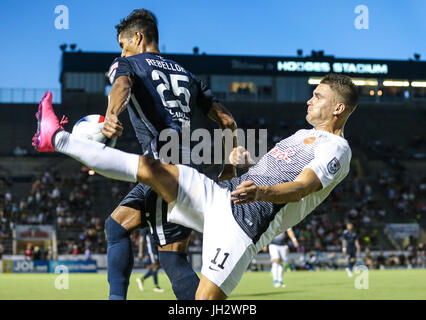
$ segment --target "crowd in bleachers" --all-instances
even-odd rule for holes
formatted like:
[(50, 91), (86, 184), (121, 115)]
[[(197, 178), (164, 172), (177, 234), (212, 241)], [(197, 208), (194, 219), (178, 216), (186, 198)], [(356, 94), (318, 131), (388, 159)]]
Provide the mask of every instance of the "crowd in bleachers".
[(104, 230), (104, 221), (95, 211), (93, 191), (91, 187), (90, 176), (85, 172), (76, 172), (72, 174), (62, 174), (46, 171), (32, 183), (25, 197), (17, 198), (12, 194), (13, 184), (6, 179), (2, 180), (0, 211), (0, 239), (11, 239), (11, 230), (17, 225), (53, 225), (57, 228), (58, 239), (60, 239), (61, 233), (65, 233), (67, 229), (79, 230), (78, 238), (71, 238), (66, 241), (58, 241), (58, 248), (60, 253), (83, 253), (88, 248), (97, 252), (105, 251)]
[[(372, 254), (368, 248), (362, 255), (358, 256), (357, 265), (362, 265), (366, 266), (370, 269), (409, 268), (426, 268), (426, 257), (425, 244), (421, 242), (416, 246), (408, 246), (405, 251), (392, 251), (386, 253), (382, 251), (377, 254)], [(306, 254), (295, 260), (290, 260), (290, 267), (294, 270), (336, 270), (343, 267), (346, 267), (347, 261), (343, 256), (338, 254), (335, 252), (327, 252), (312, 250)]]

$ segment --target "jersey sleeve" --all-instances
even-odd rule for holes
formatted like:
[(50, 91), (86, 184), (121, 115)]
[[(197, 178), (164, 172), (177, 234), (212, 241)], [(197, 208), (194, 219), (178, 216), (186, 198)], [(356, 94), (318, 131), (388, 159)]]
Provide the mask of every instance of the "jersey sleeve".
[(197, 105), (204, 114), (207, 114), (214, 103), (219, 101), (213, 94), (210, 88), (204, 83), (198, 79), (194, 76), (196, 83), (197, 81), (198, 90)]
[(109, 72), (109, 80), (111, 84), (112, 85), (113, 85), (116, 79), (121, 76), (128, 76), (132, 78), (134, 77), (134, 71), (130, 63), (127, 59), (123, 57), (119, 57), (114, 60), (110, 67)]
[(343, 178), (349, 170), (350, 158), (350, 150), (349, 146), (344, 146), (331, 142), (321, 143), (316, 149), (315, 152), (315, 158), (304, 168), (309, 168), (314, 171), (317, 176), (320, 180), (324, 189), (326, 187), (330, 184), (336, 179), (341, 178), (343, 173), (344, 174)]

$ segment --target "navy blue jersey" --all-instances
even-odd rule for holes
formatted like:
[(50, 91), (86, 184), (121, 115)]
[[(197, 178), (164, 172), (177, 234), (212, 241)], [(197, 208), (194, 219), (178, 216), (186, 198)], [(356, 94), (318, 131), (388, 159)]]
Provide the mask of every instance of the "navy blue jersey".
[(286, 245), (287, 241), (286, 236), (286, 232), (282, 232), (284, 233), (279, 234), (273, 238), (271, 242), (270, 243), (275, 245), (282, 246)]
[[(158, 54), (144, 53), (135, 56), (115, 58), (108, 73), (112, 85), (121, 76), (129, 76), (132, 80), (131, 96), (127, 108), (129, 116), (144, 155), (148, 154), (158, 159), (161, 146), (159, 136), (162, 130), (169, 129), (174, 130), (180, 134), (185, 127), (190, 127), (191, 119), (197, 107), (202, 113), (207, 114), (216, 100), (212, 94), (210, 89), (189, 72), (176, 62), (165, 58)], [(134, 207), (147, 217), (143, 221), (148, 223), (155, 241), (160, 246), (182, 240), (188, 237), (191, 230), (182, 226), (167, 222), (167, 204), (153, 192), (148, 198), (149, 187), (139, 183), (123, 200), (119, 205)], [(201, 172), (210, 167), (206, 165), (195, 165), (191, 162), (187, 163)], [(208, 176), (213, 179), (217, 178), (218, 172), (214, 171)], [(179, 147), (180, 155), (184, 148)]]
[(349, 232), (348, 230), (344, 230), (343, 235), (343, 239), (346, 240), (346, 244), (347, 252), (355, 252), (356, 250), (355, 241), (357, 240), (357, 236), (355, 232)]
[(130, 100), (127, 109), (137, 137), (141, 145), (144, 154), (149, 153), (157, 157), (160, 146), (158, 142), (158, 136), (163, 129), (172, 129), (181, 134), (183, 126), (188, 128), (194, 108), (199, 108), (205, 115), (216, 100), (209, 89), (191, 73), (174, 61), (164, 58), (158, 54), (148, 53), (143, 53), (133, 56), (116, 58), (110, 68), (109, 74), (111, 85), (119, 76), (129, 76), (133, 82)]

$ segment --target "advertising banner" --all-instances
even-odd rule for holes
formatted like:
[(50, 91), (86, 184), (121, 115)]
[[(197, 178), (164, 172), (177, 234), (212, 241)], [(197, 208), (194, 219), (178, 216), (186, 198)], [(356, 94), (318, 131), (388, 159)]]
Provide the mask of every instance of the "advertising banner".
[(27, 260), (18, 260), (12, 262), (12, 272), (15, 273), (47, 273), (49, 270), (48, 265), (49, 267), (49, 265), (48, 261), (41, 261), (35, 260), (37, 261)]
[(65, 266), (68, 270), (69, 273), (96, 273), (97, 271), (97, 264), (95, 260), (82, 260), (78, 261), (56, 260), (52, 260), (50, 261), (49, 262), (49, 272), (51, 273), (55, 273), (55, 269), (59, 266)]
[(419, 236), (420, 231), (419, 224), (415, 223), (403, 224), (398, 224), (394, 223), (392, 224), (387, 224), (386, 227), (386, 231), (392, 235), (395, 239), (404, 239), (410, 237), (418, 238)]

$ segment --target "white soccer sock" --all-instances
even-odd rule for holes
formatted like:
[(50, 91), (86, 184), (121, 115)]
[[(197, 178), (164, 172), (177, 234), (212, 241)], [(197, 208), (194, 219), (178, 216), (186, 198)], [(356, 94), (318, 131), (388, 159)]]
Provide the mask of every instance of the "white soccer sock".
[(108, 147), (101, 143), (77, 137), (65, 131), (59, 131), (55, 136), (54, 141), (55, 151), (68, 155), (100, 174), (108, 178), (125, 181), (133, 182), (137, 182), (137, 174), (139, 163), (139, 155), (128, 153)]
[(277, 279), (281, 284), (283, 281), (283, 267), (281, 263), (279, 263), (277, 267)]
[(272, 262), (271, 270), (273, 278), (273, 282), (278, 281), (278, 276), (277, 272), (278, 264), (276, 262)]

